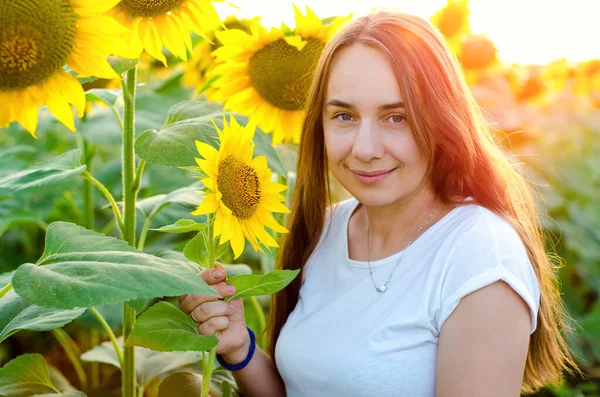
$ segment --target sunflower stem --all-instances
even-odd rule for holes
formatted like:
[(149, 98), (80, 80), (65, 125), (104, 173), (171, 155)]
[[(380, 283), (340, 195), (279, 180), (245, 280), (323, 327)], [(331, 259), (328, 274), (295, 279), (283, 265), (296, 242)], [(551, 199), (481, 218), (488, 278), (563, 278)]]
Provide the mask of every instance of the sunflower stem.
[[(206, 397), (208, 395), (213, 368), (213, 363), (216, 352), (216, 346), (209, 350), (208, 358), (203, 364), (203, 384), (201, 397)], [(214, 234), (214, 214), (209, 214), (207, 217), (207, 233), (208, 233), (206, 245), (208, 249), (208, 264), (211, 268), (215, 266), (215, 257)], [(215, 332), (214, 337), (218, 334)]]
[[(135, 204), (137, 191), (134, 185), (135, 174), (134, 125), (137, 66), (127, 72), (126, 83), (122, 82), (124, 101), (124, 121), (122, 155), (122, 179), (124, 210), (124, 228), (123, 239), (135, 248), (136, 240), (135, 222), (136, 208)], [(135, 397), (136, 387), (135, 352), (133, 347), (124, 347), (124, 364), (122, 368), (122, 397)], [(136, 311), (124, 301), (123, 306), (123, 337), (125, 342), (132, 330), (136, 319)]]

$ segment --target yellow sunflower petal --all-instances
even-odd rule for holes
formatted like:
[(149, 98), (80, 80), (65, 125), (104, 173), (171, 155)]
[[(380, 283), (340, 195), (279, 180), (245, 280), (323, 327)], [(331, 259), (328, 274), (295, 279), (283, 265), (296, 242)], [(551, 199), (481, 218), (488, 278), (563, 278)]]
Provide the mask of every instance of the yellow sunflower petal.
[(214, 212), (219, 208), (219, 204), (214, 193), (210, 193), (205, 196), (203, 200), (199, 206), (191, 215), (199, 215), (210, 214)]
[(239, 257), (243, 251), (245, 244), (245, 240), (243, 231), (238, 220), (234, 217), (232, 217), (231, 225), (233, 229), (230, 241), (231, 246), (234, 253), (234, 259)]

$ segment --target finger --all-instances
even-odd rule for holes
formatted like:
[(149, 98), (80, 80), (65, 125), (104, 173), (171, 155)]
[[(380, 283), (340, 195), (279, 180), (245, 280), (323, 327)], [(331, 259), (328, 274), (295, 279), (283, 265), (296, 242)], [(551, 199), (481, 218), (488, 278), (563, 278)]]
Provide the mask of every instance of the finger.
[(219, 268), (212, 269), (207, 269), (197, 274), (209, 285), (215, 284), (226, 279), (226, 273), (223, 269)]
[(220, 300), (216, 301), (206, 302), (200, 305), (193, 309), (190, 315), (193, 313), (194, 317), (198, 323), (202, 323), (206, 321), (212, 317), (227, 316), (231, 315), (232, 311), (232, 307), (230, 304)]
[(198, 326), (198, 330), (200, 334), (205, 335), (213, 335), (216, 331), (220, 331), (224, 330), (228, 328), (230, 323), (228, 317), (221, 316), (219, 317), (213, 317)]
[(235, 294), (235, 286), (231, 285), (227, 285), (225, 282), (221, 282), (216, 285), (211, 285), (211, 287), (219, 296), (210, 295), (206, 294), (189, 294), (188, 296), (180, 306), (182, 311), (187, 314), (188, 314), (196, 307), (206, 302), (208, 302), (220, 300), (220, 296), (221, 297), (226, 297), (231, 296)]

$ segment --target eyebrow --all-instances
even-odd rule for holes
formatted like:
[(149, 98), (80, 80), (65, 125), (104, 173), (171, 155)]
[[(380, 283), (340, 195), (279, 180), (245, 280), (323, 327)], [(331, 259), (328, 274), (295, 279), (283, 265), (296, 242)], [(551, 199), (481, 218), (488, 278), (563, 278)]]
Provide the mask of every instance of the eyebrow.
[[(333, 106), (351, 109), (355, 108), (354, 107), (354, 106), (350, 104), (336, 99), (333, 99), (327, 102), (327, 106)], [(400, 108), (404, 108), (404, 102), (400, 101), (388, 104), (384, 104), (378, 107), (379, 110), (386, 110)]]

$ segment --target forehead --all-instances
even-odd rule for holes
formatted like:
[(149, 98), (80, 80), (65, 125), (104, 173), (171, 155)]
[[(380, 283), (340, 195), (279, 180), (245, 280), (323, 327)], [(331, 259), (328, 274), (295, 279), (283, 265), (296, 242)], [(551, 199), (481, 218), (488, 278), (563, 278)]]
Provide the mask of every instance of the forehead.
[(356, 43), (338, 50), (332, 60), (331, 68), (326, 90), (326, 102), (332, 99), (341, 100), (359, 106), (377, 106), (381, 104), (398, 102), (402, 100), (399, 87), (391, 65), (381, 50), (361, 43)]

